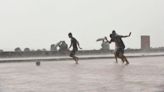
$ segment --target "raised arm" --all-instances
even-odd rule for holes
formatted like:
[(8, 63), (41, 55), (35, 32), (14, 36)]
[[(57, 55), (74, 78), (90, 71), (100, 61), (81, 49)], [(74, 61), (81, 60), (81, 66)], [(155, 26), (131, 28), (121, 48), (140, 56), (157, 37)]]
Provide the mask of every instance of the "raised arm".
[(130, 37), (131, 36), (131, 32), (130, 31), (129, 35), (123, 36), (119, 36), (123, 38)]
[(112, 41), (112, 39), (109, 41), (106, 36), (105, 39), (108, 43), (111, 43)]

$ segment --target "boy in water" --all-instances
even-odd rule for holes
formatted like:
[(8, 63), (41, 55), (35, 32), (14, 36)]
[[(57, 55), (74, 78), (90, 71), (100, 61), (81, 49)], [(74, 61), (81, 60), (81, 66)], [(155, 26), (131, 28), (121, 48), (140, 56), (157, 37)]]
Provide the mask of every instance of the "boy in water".
[(111, 39), (109, 42), (106, 36), (105, 38), (109, 43), (114, 42), (115, 42), (116, 46), (116, 50), (115, 55), (116, 61), (117, 63), (117, 57), (121, 58), (121, 59), (123, 62), (123, 64), (125, 60), (127, 65), (128, 64), (129, 64), (128, 60), (127, 59), (124, 55), (124, 52), (125, 46), (122, 40), (122, 38), (125, 38), (130, 36), (131, 35), (131, 31), (129, 34), (130, 35), (125, 36), (117, 35), (115, 31), (114, 29), (111, 35), (110, 33), (110, 37)]
[(78, 57), (75, 56), (75, 55), (78, 50), (78, 46), (81, 50), (82, 48), (80, 46), (78, 41), (73, 37), (72, 33), (69, 33), (68, 35), (71, 40), (71, 43), (69, 49), (72, 47), (73, 47), (73, 49), (70, 54), (70, 57), (74, 58), (72, 59), (75, 60), (75, 63), (78, 64)]

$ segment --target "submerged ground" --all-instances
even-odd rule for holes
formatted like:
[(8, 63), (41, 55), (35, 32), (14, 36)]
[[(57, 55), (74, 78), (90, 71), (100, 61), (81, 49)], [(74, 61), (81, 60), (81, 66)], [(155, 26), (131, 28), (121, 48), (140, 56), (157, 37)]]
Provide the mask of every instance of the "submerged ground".
[(104, 59), (84, 60), (80, 60), (78, 65), (74, 64), (75, 63), (71, 60), (67, 61), (51, 61), (44, 62), (46, 61), (41, 61), (41, 65), (36, 67), (35, 62), (13, 63), (0, 63), (0, 92), (164, 92), (164, 57), (145, 57), (140, 58), (129, 58), (130, 64), (131, 65), (125, 65), (120, 62), (119, 60), (119, 64), (116, 64), (114, 59)]

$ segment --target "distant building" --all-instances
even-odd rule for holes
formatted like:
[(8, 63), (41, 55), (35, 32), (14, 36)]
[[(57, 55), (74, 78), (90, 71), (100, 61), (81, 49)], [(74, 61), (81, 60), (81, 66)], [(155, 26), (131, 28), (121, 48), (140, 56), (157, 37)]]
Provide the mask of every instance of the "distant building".
[(150, 49), (150, 36), (146, 35), (142, 35), (141, 38), (141, 49)]

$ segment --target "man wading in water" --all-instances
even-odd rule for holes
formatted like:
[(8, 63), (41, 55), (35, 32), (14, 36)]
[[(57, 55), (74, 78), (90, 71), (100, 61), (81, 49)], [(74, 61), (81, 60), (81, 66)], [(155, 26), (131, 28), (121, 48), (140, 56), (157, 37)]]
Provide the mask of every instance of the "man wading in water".
[(76, 64), (78, 64), (78, 62), (79, 58), (76, 56), (75, 55), (78, 50), (78, 46), (81, 50), (82, 49), (79, 44), (80, 43), (76, 40), (77, 39), (73, 37), (72, 33), (69, 33), (68, 35), (71, 40), (71, 43), (69, 49), (72, 47), (73, 47), (72, 52), (71, 50), (70, 57), (72, 57), (74, 59)]
[(124, 62), (122, 63), (126, 62), (126, 64), (130, 64), (129, 63), (125, 55), (124, 54), (125, 45), (124, 44), (122, 40), (122, 38), (130, 37), (131, 36), (131, 32), (130, 31), (129, 35), (126, 36), (118, 35), (116, 33), (114, 29), (112, 32), (112, 34), (110, 34), (110, 35), (111, 40), (109, 41), (106, 36), (105, 38), (109, 43), (114, 42), (115, 42), (116, 46), (115, 56), (116, 60), (117, 63), (117, 57), (120, 58), (122, 58), (120, 59)]

